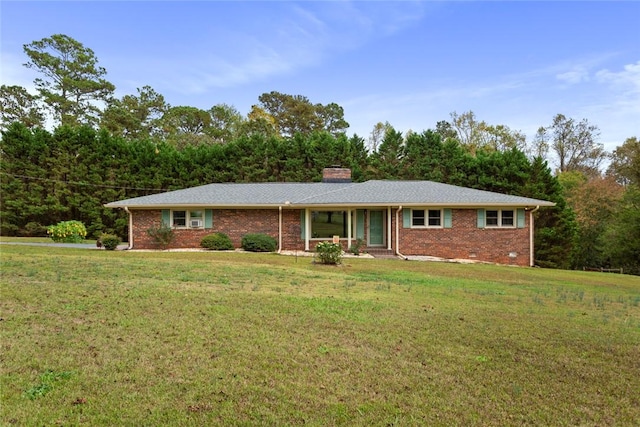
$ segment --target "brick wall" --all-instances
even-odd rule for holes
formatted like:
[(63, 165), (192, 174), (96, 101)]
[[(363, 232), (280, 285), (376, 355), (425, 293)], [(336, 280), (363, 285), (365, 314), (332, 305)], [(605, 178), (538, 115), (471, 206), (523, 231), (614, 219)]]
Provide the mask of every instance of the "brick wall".
[[(529, 266), (529, 214), (525, 215), (526, 223), (524, 228), (477, 228), (475, 209), (453, 209), (452, 214), (452, 228), (412, 229), (402, 227), (402, 216), (399, 223), (400, 238), (399, 251), (405, 255), (422, 255), (449, 258), (472, 259), (489, 262)], [(169, 248), (198, 248), (203, 237), (214, 232), (222, 232), (228, 235), (236, 248), (240, 247), (242, 237), (248, 233), (262, 233), (267, 234), (278, 240), (279, 218), (279, 209), (213, 209), (213, 229), (175, 229), (176, 240)], [(157, 248), (147, 234), (146, 230), (161, 223), (161, 210), (132, 210), (134, 239), (133, 249), (153, 249)], [(283, 209), (282, 233), (282, 249), (304, 251), (305, 243), (301, 236), (300, 209)], [(396, 245), (395, 230), (396, 209), (393, 209), (391, 217), (392, 233), (392, 248)], [(319, 241), (312, 240), (310, 244), (311, 251)], [(341, 240), (344, 250), (348, 249), (346, 240)]]
[(477, 211), (473, 209), (453, 209), (452, 214), (452, 228), (414, 229), (403, 228), (400, 223), (400, 252), (405, 255), (424, 255), (449, 258), (471, 259), (496, 263), (529, 266), (529, 214), (525, 214), (526, 222), (524, 228), (477, 228)]

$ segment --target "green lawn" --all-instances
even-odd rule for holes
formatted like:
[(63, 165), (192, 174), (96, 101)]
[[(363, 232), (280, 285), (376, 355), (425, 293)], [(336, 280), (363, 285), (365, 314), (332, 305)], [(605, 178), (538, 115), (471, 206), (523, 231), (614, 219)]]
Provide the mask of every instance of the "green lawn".
[(1, 278), (0, 311), (0, 425), (195, 425), (363, 425), (539, 425), (630, 426), (640, 424), (640, 278), (613, 274), (391, 260), (349, 259), (340, 267), (315, 265), (306, 257), (231, 253), (104, 251), (4, 245), (0, 246)]

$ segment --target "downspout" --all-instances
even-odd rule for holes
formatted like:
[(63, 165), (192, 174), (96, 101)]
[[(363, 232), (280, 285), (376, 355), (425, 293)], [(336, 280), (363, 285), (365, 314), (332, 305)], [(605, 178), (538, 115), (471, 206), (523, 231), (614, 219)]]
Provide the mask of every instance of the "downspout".
[(540, 207), (539, 205), (534, 208), (534, 209), (530, 211), (530, 267), (534, 267), (534, 220), (533, 213), (537, 211)]
[(404, 209), (403, 208), (400, 204), (397, 211), (396, 212), (396, 242), (396, 251), (396, 255), (400, 257), (405, 260), (408, 260), (408, 258), (402, 254), (399, 250), (399, 216), (400, 212)]
[(278, 252), (276, 253), (280, 254), (282, 251), (282, 220), (283, 222), (282, 215), (282, 206), (279, 206), (279, 224), (278, 243)]
[(129, 217), (129, 230), (128, 235), (129, 233), (128, 240), (128, 248), (126, 249), (130, 250), (133, 249), (133, 222), (132, 213), (128, 208), (126, 205), (123, 209), (128, 213)]

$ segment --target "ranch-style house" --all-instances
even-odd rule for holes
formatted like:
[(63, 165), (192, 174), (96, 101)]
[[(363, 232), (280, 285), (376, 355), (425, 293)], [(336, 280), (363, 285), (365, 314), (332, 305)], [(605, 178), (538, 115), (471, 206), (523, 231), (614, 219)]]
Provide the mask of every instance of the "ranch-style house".
[(533, 213), (541, 207), (554, 206), (553, 202), (472, 189), (428, 181), (398, 181), (374, 180), (358, 183), (351, 182), (351, 170), (344, 168), (333, 167), (324, 169), (322, 183), (216, 183), (107, 203), (107, 207), (125, 209), (129, 215), (129, 249), (152, 249), (157, 247), (146, 231), (163, 223), (174, 228), (175, 239), (170, 248), (198, 248), (202, 237), (215, 232), (222, 232), (229, 236), (236, 247), (240, 247), (241, 238), (247, 233), (265, 233), (277, 239), (279, 251), (313, 251), (318, 242), (338, 240), (346, 250), (358, 241), (362, 243), (362, 250), (377, 254), (385, 253), (400, 256), (429, 256), (453, 259), (464, 259), (532, 267), (534, 258)]

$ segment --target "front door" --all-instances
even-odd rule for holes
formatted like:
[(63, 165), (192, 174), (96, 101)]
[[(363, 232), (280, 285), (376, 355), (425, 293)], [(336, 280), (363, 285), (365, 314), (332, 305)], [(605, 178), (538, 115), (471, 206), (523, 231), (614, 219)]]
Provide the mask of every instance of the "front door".
[(368, 246), (384, 246), (384, 210), (369, 210), (369, 221)]

